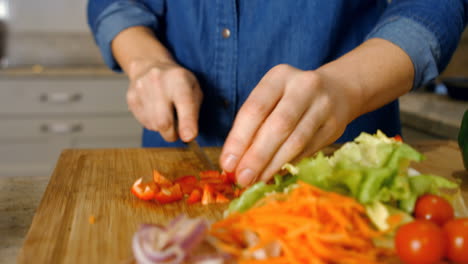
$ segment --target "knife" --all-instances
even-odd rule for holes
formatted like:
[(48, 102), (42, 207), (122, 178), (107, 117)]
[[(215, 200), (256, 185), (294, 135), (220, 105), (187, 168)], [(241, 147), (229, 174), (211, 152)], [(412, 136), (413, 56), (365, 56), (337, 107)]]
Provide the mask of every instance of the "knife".
[(207, 155), (203, 150), (195, 139), (187, 143), (188, 148), (193, 152), (195, 153), (199, 160), (202, 164), (205, 170), (206, 169), (218, 171), (218, 169), (211, 161)]

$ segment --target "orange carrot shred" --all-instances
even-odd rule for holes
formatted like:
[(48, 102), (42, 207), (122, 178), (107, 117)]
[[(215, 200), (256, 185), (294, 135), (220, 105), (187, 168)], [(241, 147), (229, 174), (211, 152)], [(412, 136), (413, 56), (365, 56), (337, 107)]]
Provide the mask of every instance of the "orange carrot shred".
[[(210, 235), (216, 238), (219, 248), (236, 256), (240, 264), (311, 263), (354, 263), (363, 264), (382, 263), (382, 258), (389, 255), (388, 250), (374, 246), (372, 239), (382, 235), (379, 231), (374, 230), (366, 216), (364, 207), (352, 198), (335, 193), (325, 191), (305, 183), (299, 182), (299, 186), (293, 189), (287, 197), (279, 193), (277, 201), (274, 194), (259, 202), (256, 206), (243, 213), (233, 213), (226, 218), (213, 224), (210, 230)], [(282, 246), (280, 256), (272, 256), (265, 259), (255, 259), (254, 253), (269, 244), (275, 242)], [(246, 233), (253, 234), (256, 239), (248, 243)]]

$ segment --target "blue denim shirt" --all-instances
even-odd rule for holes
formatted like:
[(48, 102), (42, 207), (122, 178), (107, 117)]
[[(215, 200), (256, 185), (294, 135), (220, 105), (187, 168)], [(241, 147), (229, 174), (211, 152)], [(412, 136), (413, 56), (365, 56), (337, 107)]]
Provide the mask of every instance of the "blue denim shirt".
[[(112, 54), (110, 46), (112, 40), (123, 29), (133, 26), (142, 25), (153, 29), (159, 39), (170, 51), (178, 63), (190, 70), (197, 76), (204, 94), (204, 100), (201, 108), (199, 140), (202, 145), (222, 145), (231, 127), (237, 112), (251, 91), (267, 71), (276, 65), (285, 63), (304, 70), (313, 70), (353, 49), (368, 38), (381, 38), (389, 40), (403, 49), (411, 58), (415, 71), (414, 87), (418, 87), (436, 77), (446, 65), (455, 49), (467, 21), (468, 0), (295, 0), (100, 0), (89, 0), (88, 9), (89, 24), (107, 65), (114, 70), (121, 71)], [(339, 142), (351, 140), (363, 131), (372, 133), (379, 129), (391, 136), (400, 133), (399, 109), (398, 102), (394, 101), (376, 111), (363, 115), (348, 125)], [(143, 146), (180, 146), (180, 142), (173, 144), (166, 143), (159, 134), (145, 129), (143, 135)], [(222, 33), (224, 29), (229, 29), (230, 35), (226, 38)]]

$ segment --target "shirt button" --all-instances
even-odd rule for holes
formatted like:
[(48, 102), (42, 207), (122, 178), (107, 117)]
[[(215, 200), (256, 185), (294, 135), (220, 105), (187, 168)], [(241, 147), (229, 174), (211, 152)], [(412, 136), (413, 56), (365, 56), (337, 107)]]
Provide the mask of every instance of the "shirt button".
[(226, 39), (229, 38), (231, 33), (229, 29), (228, 28), (224, 28), (222, 31), (222, 37)]
[(230, 105), (230, 101), (227, 99), (223, 99), (222, 102), (223, 107), (226, 109), (228, 109)]

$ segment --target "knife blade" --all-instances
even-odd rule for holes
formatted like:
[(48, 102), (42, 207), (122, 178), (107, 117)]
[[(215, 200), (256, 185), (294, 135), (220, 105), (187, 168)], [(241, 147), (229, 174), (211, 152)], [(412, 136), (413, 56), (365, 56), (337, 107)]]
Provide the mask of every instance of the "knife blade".
[(203, 150), (195, 139), (187, 143), (188, 148), (193, 152), (195, 153), (199, 160), (202, 164), (204, 168), (205, 169), (214, 170), (218, 171), (219, 170), (212, 162), (207, 155)]

